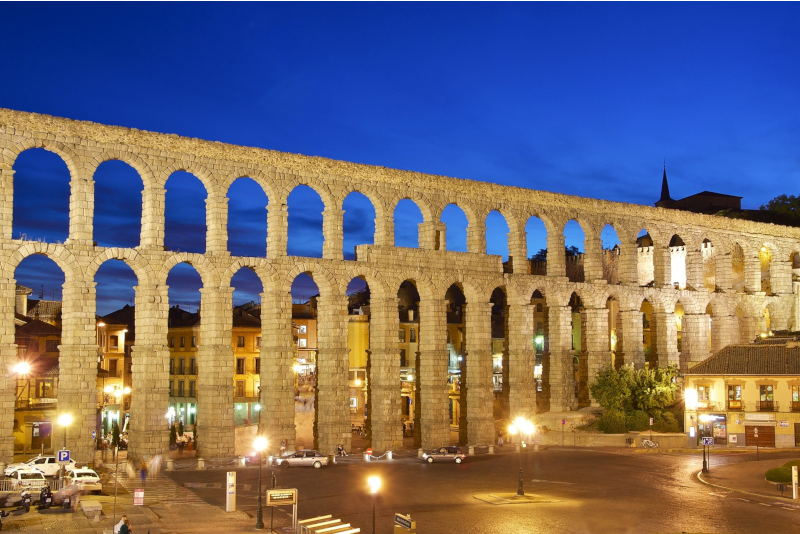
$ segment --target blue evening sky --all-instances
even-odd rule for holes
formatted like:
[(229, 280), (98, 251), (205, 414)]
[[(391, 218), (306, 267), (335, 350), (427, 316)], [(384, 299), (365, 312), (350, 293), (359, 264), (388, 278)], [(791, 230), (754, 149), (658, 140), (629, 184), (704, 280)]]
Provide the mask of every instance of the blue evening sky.
[[(658, 197), (664, 159), (674, 199), (708, 189), (743, 196), (743, 208), (755, 208), (781, 193), (797, 194), (800, 160), (800, 5), (793, 3), (566, 3), (91, 3), (0, 3), (1, 107), (297, 153), (612, 200), (652, 205)], [(14, 234), (53, 241), (66, 239), (69, 184), (66, 168), (58, 157), (39, 149), (23, 153), (16, 165)], [(96, 173), (96, 241), (101, 245), (138, 245), (141, 182), (130, 166), (108, 161)], [(204, 250), (204, 189), (192, 175), (177, 172), (167, 183), (167, 247), (198, 252)], [(242, 179), (229, 193), (231, 253), (264, 256), (267, 199), (255, 184)], [(290, 198), (290, 254), (321, 256), (321, 201), (308, 190), (297, 189)], [(97, 274), (98, 313), (107, 313), (133, 300), (134, 275), (123, 263), (111, 262)], [(345, 254), (352, 258), (353, 245), (371, 242), (374, 212), (366, 198), (355, 195), (346, 199)], [(58, 299), (63, 276), (50, 261), (31, 258), (18, 267), (17, 281)], [(170, 274), (170, 301), (196, 309), (200, 277), (186, 265)], [(414, 247), (420, 214), (409, 200), (398, 207), (398, 245)], [(458, 209), (447, 209), (448, 250), (465, 250), (465, 219)], [(257, 299), (261, 288), (253, 276), (241, 271), (234, 280), (236, 304)], [(505, 254), (505, 221), (494, 213), (489, 220), (490, 253)], [(545, 246), (543, 228), (530, 224), (529, 255)], [(582, 249), (582, 233), (574, 222), (566, 242)], [(315, 288), (298, 280), (295, 296), (310, 296)], [(616, 236), (604, 233), (604, 244), (613, 245)]]

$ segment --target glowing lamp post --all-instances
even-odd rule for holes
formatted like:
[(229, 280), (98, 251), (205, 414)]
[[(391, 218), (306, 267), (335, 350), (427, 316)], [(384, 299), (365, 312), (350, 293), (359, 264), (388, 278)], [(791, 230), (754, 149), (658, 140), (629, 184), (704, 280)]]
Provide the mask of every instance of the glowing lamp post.
[(509, 427), (509, 433), (516, 436), (518, 433), (521, 437), (521, 441), (519, 451), (519, 474), (517, 496), (524, 496), (522, 461), (522, 448), (526, 446), (523, 436), (529, 436), (533, 434), (535, 430), (534, 424), (528, 420), (522, 417), (517, 417)]
[(375, 534), (375, 521), (376, 501), (376, 497), (377, 493), (381, 486), (381, 481), (380, 477), (376, 476), (370, 476), (368, 479), (368, 485), (370, 489), (372, 496), (372, 534)]
[(258, 436), (254, 441), (254, 448), (259, 454), (259, 485), (258, 494), (257, 517), (255, 528), (258, 529), (263, 529), (264, 527), (262, 512), (262, 476), (263, 452), (267, 446), (267, 439), (262, 436)]
[(71, 415), (67, 413), (64, 413), (58, 416), (58, 424), (64, 427), (64, 445), (63, 449), (66, 450), (67, 442), (67, 427), (71, 424), (73, 419)]

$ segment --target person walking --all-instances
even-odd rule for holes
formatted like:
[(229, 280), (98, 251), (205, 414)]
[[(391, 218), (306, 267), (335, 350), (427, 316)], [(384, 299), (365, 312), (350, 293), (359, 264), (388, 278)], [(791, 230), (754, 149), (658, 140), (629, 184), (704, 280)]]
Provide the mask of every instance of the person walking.
[(502, 434), (498, 434), (497, 446), (501, 448), (504, 444), (502, 437)]
[(122, 526), (120, 527), (119, 534), (131, 534), (132, 532), (130, 523), (128, 519), (124, 517)]
[(143, 460), (141, 463), (140, 474), (141, 480), (143, 487), (146, 485), (146, 478), (147, 480), (148, 471), (146, 463)]
[(284, 455), (286, 450), (287, 444), (285, 439), (282, 439), (280, 443), (280, 455), (282, 456)]

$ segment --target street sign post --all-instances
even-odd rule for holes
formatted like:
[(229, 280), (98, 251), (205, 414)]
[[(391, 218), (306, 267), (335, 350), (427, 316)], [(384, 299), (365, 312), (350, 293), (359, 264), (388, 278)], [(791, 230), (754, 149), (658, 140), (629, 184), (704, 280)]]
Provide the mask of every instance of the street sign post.
[(416, 522), (411, 519), (410, 514), (404, 515), (396, 513), (395, 516), (394, 534), (416, 533)]
[(293, 508), (293, 532), (297, 532), (297, 510), (298, 490), (293, 488), (287, 489), (273, 489), (267, 490), (266, 505), (271, 507), (291, 505)]
[(236, 471), (232, 471), (227, 473), (226, 492), (226, 512), (236, 512)]
[(138, 506), (143, 506), (144, 504), (144, 489), (134, 489), (134, 492), (133, 505)]
[(61, 450), (57, 451), (57, 462), (62, 465), (67, 464), (70, 462), (70, 451), (68, 450)]
[(715, 438), (711, 437), (703, 437), (702, 440), (702, 444), (705, 446), (709, 446), (714, 444), (713, 439)]

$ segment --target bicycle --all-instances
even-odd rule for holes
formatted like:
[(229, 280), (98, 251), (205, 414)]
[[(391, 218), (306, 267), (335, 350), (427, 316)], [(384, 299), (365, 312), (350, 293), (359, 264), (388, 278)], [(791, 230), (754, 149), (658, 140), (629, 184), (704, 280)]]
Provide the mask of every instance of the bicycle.
[(658, 448), (659, 445), (658, 442), (652, 441), (648, 439), (644, 438), (642, 438), (640, 446), (643, 448)]

